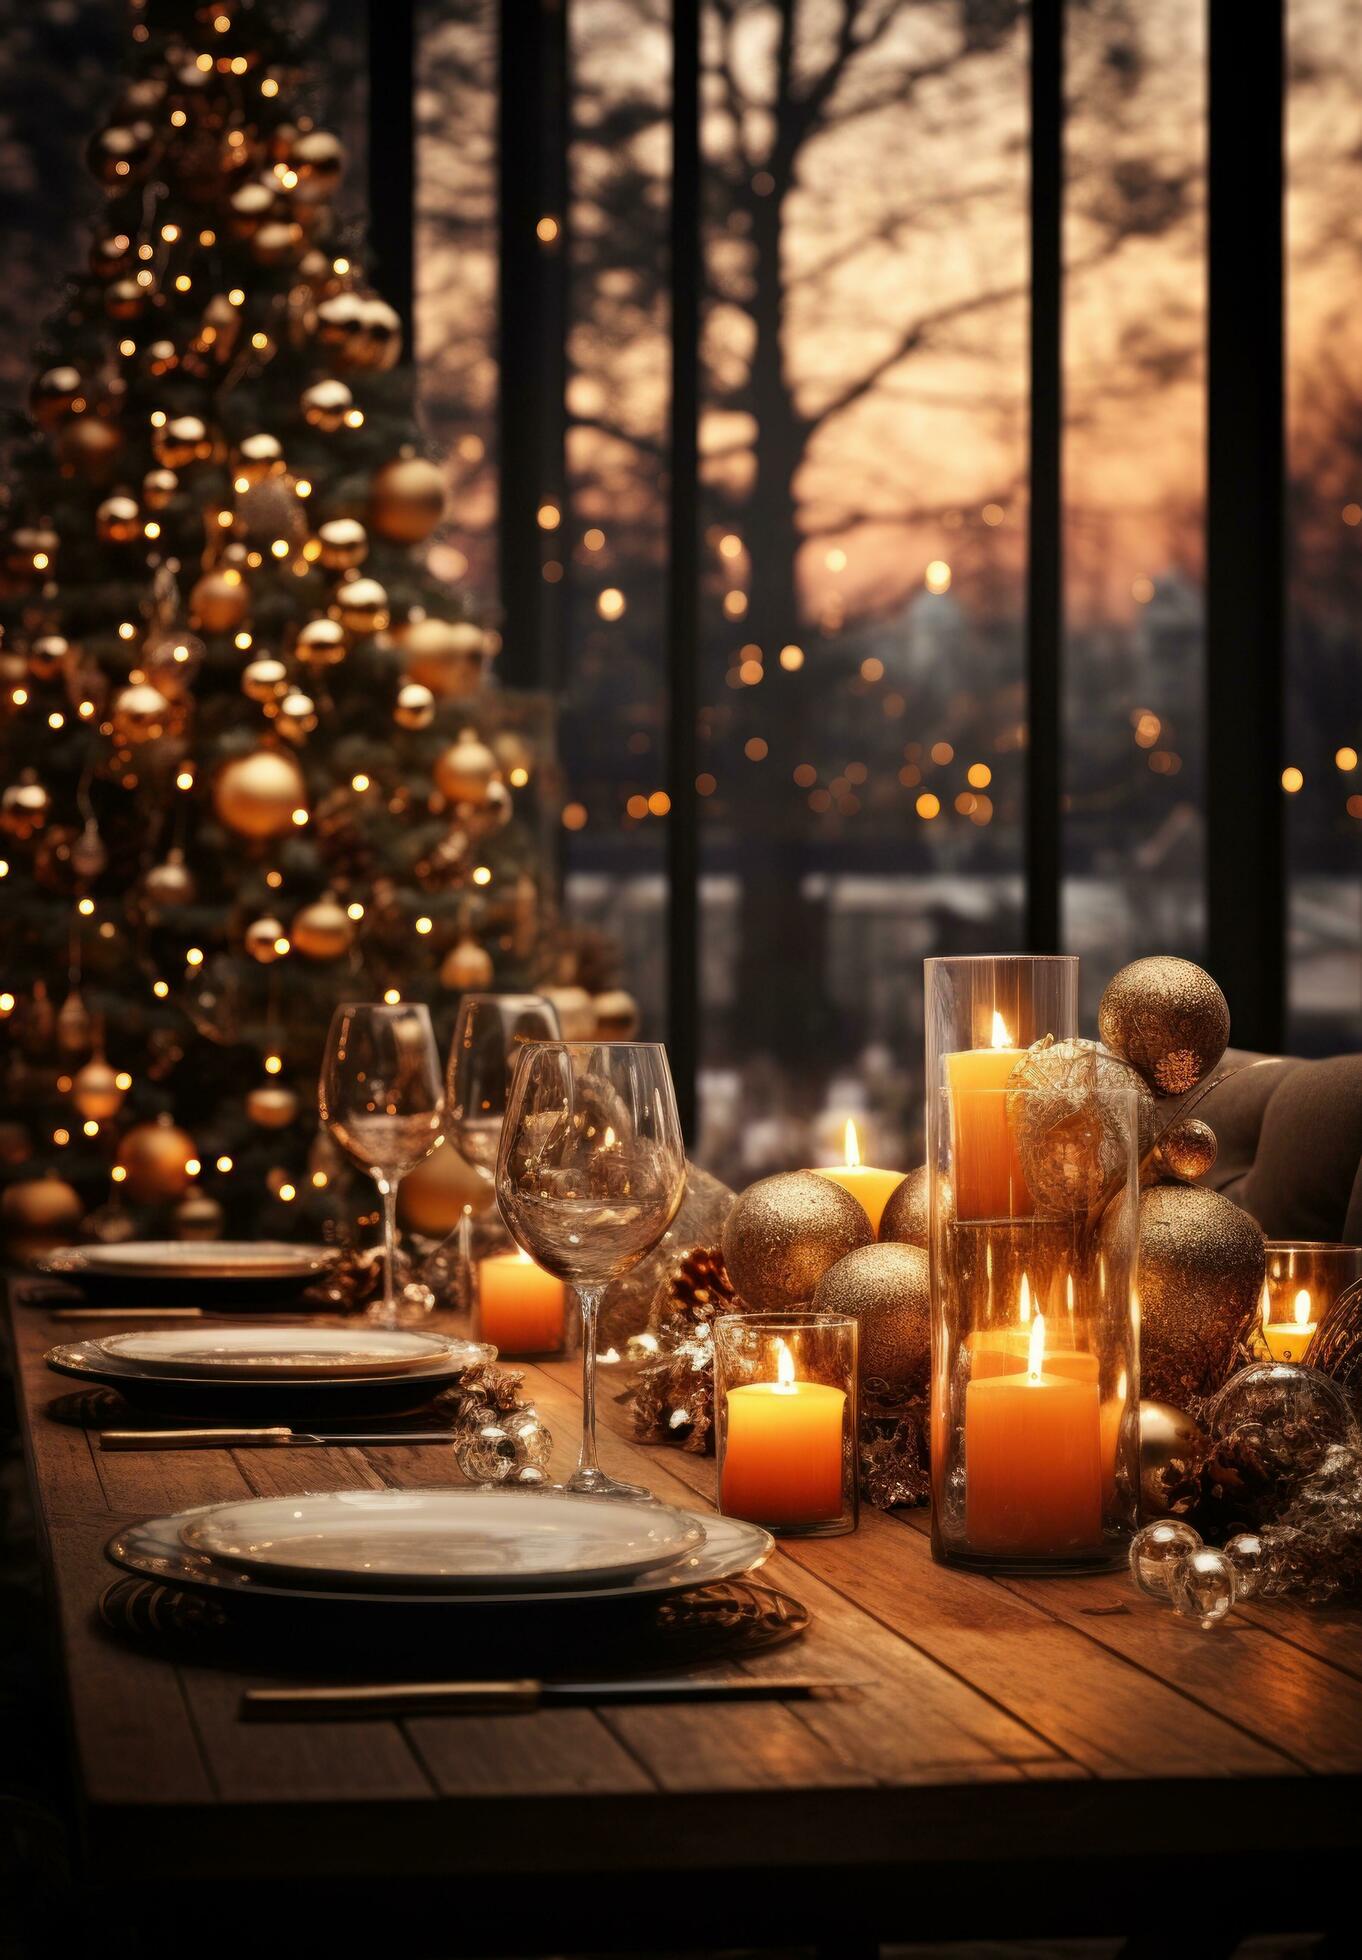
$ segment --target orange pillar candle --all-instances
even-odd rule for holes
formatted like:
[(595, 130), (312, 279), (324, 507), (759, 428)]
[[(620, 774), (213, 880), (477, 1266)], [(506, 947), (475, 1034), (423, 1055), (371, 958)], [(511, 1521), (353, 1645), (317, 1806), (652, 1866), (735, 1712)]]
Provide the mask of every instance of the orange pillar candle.
[(478, 1263), (480, 1339), (495, 1345), (501, 1355), (556, 1352), (564, 1345), (565, 1283), (538, 1266), (522, 1249), (488, 1257)]
[(1032, 1322), (1028, 1366), (1024, 1372), (971, 1380), (966, 1391), (965, 1426), (966, 1535), (970, 1552), (998, 1555), (1068, 1555), (1092, 1550), (1100, 1543), (1103, 1476), (1098, 1383), (1045, 1371), (1045, 1316), (1037, 1314)]
[(1312, 1316), (1312, 1301), (1309, 1289), (1302, 1287), (1296, 1292), (1292, 1320), (1275, 1322), (1270, 1319), (1271, 1305), (1265, 1283), (1262, 1298), (1262, 1334), (1269, 1351), (1276, 1362), (1301, 1363), (1318, 1325)]
[(950, 1052), (944, 1058), (952, 1127), (952, 1172), (955, 1218), (963, 1221), (1031, 1215), (1032, 1204), (1007, 1121), (1005, 1087), (1023, 1051), (1010, 1045), (1010, 1036), (1000, 1014), (993, 1013), (993, 1039), (990, 1047)]
[(890, 1196), (902, 1181), (903, 1173), (864, 1166), (861, 1162), (859, 1140), (854, 1122), (848, 1119), (845, 1131), (845, 1162), (844, 1166), (818, 1167), (819, 1174), (842, 1186), (862, 1205), (877, 1237), (883, 1212)]
[(726, 1432), (720, 1496), (721, 1512), (766, 1525), (801, 1525), (840, 1517), (843, 1504), (843, 1438), (846, 1392), (824, 1384), (795, 1380), (793, 1358), (784, 1340), (777, 1340), (777, 1381), (746, 1384), (726, 1392)]

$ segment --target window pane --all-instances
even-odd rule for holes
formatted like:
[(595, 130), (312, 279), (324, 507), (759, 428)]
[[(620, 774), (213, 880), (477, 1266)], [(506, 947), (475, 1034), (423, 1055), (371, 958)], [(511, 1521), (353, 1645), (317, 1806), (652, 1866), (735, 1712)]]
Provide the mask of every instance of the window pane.
[(1203, 624), (1205, 240), (1205, 12), (1176, 0), (1145, 0), (1139, 8), (1070, 6), (1066, 19), (1065, 430), (1066, 783), (1064, 925), (1066, 949), (1083, 955), (1083, 1014), (1090, 1024), (1105, 980), (1125, 961), (1152, 952), (1203, 954)]
[(823, 3), (782, 10), (765, 0), (722, 0), (704, 11), (703, 126), (706, 178), (703, 470), (705, 505), (702, 909), (703, 1150), (731, 1178), (839, 1157), (845, 1117), (860, 1119), (867, 1161), (907, 1164), (918, 1148), (922, 956), (1019, 943), (1024, 749), (1021, 603), (1025, 524), (1027, 209), (1026, 36), (1013, 10), (867, 1), (849, 11)]
[(1362, 149), (1362, 48), (1354, 12), (1341, 0), (1293, 0), (1289, 9), (1288, 178), (1288, 436), (1290, 581), (1287, 676), (1287, 761), (1301, 785), (1286, 797), (1289, 901), (1288, 1046), (1307, 1053), (1355, 1049), (1362, 1034), (1362, 885), (1357, 877), (1362, 837), (1362, 692), (1362, 399), (1356, 363), (1357, 319), (1362, 300), (1362, 205), (1358, 197), (1358, 157)]

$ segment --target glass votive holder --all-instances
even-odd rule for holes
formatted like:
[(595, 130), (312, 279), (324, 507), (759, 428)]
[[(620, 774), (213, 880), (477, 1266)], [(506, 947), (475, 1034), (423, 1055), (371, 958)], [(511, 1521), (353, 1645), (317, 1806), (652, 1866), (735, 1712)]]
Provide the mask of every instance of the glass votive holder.
[(1302, 1363), (1316, 1333), (1335, 1301), (1362, 1276), (1362, 1247), (1324, 1242), (1267, 1242), (1265, 1276), (1260, 1303), (1261, 1318), (1257, 1344), (1275, 1361)]
[(477, 1260), (475, 1270), (473, 1327), (475, 1339), (495, 1346), (500, 1358), (519, 1356), (550, 1358), (564, 1354), (568, 1339), (568, 1291), (563, 1281), (539, 1266), (524, 1250), (512, 1244), (508, 1249), (495, 1251)]
[(804, 1313), (722, 1315), (713, 1322), (718, 1507), (721, 1513), (762, 1525), (777, 1536), (827, 1536), (853, 1531), (857, 1522), (857, 1323), (853, 1317)]
[[(932, 1544), (938, 1561), (989, 1570), (1034, 1574), (1115, 1568), (1125, 1559), (1138, 1522), (1139, 1422), (1138, 1316), (1135, 1289), (1138, 1147), (1136, 1091), (1100, 1062), (1093, 1044), (1059, 1053), (1042, 1087), (972, 1085), (965, 1100), (950, 1077), (939, 1091), (929, 1171), (932, 1305)], [(962, 1215), (956, 1194), (970, 1199)]]

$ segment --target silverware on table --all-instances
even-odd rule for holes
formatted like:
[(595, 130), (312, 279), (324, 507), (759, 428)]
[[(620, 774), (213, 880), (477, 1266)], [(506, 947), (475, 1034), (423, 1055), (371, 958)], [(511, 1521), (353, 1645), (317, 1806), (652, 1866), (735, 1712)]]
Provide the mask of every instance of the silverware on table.
[(681, 1703), (702, 1701), (853, 1700), (862, 1693), (862, 1684), (821, 1681), (801, 1677), (711, 1680), (682, 1677), (657, 1679), (550, 1682), (533, 1679), (440, 1682), (297, 1688), (247, 1688), (239, 1712), (245, 1721), (293, 1721), (309, 1719), (375, 1719), (440, 1714), (474, 1714), (522, 1712), (557, 1706)]
[(306, 1432), (283, 1426), (255, 1427), (223, 1427), (216, 1428), (144, 1430), (101, 1430), (99, 1447), (108, 1451), (145, 1451), (172, 1449), (302, 1446), (397, 1446), (439, 1444), (453, 1445), (452, 1430), (353, 1433), (343, 1432)]

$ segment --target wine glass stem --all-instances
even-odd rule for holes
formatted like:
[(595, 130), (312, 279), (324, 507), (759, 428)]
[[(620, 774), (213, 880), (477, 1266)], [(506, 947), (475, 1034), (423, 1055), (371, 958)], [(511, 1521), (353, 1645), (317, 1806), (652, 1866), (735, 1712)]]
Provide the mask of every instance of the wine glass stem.
[(595, 1429), (595, 1390), (598, 1311), (605, 1287), (598, 1285), (576, 1287), (581, 1317), (583, 1384), (583, 1431), (578, 1473), (598, 1471)]
[(398, 1179), (390, 1175), (381, 1180), (380, 1187), (383, 1204), (384, 1257), (384, 1286), (383, 1321), (386, 1326), (396, 1327), (398, 1320), (395, 1286), (395, 1260), (396, 1252)]
[(472, 1209), (466, 1204), (462, 1209), (458, 1228), (459, 1250), (459, 1305), (471, 1315), (476, 1305), (474, 1294), (472, 1251)]

